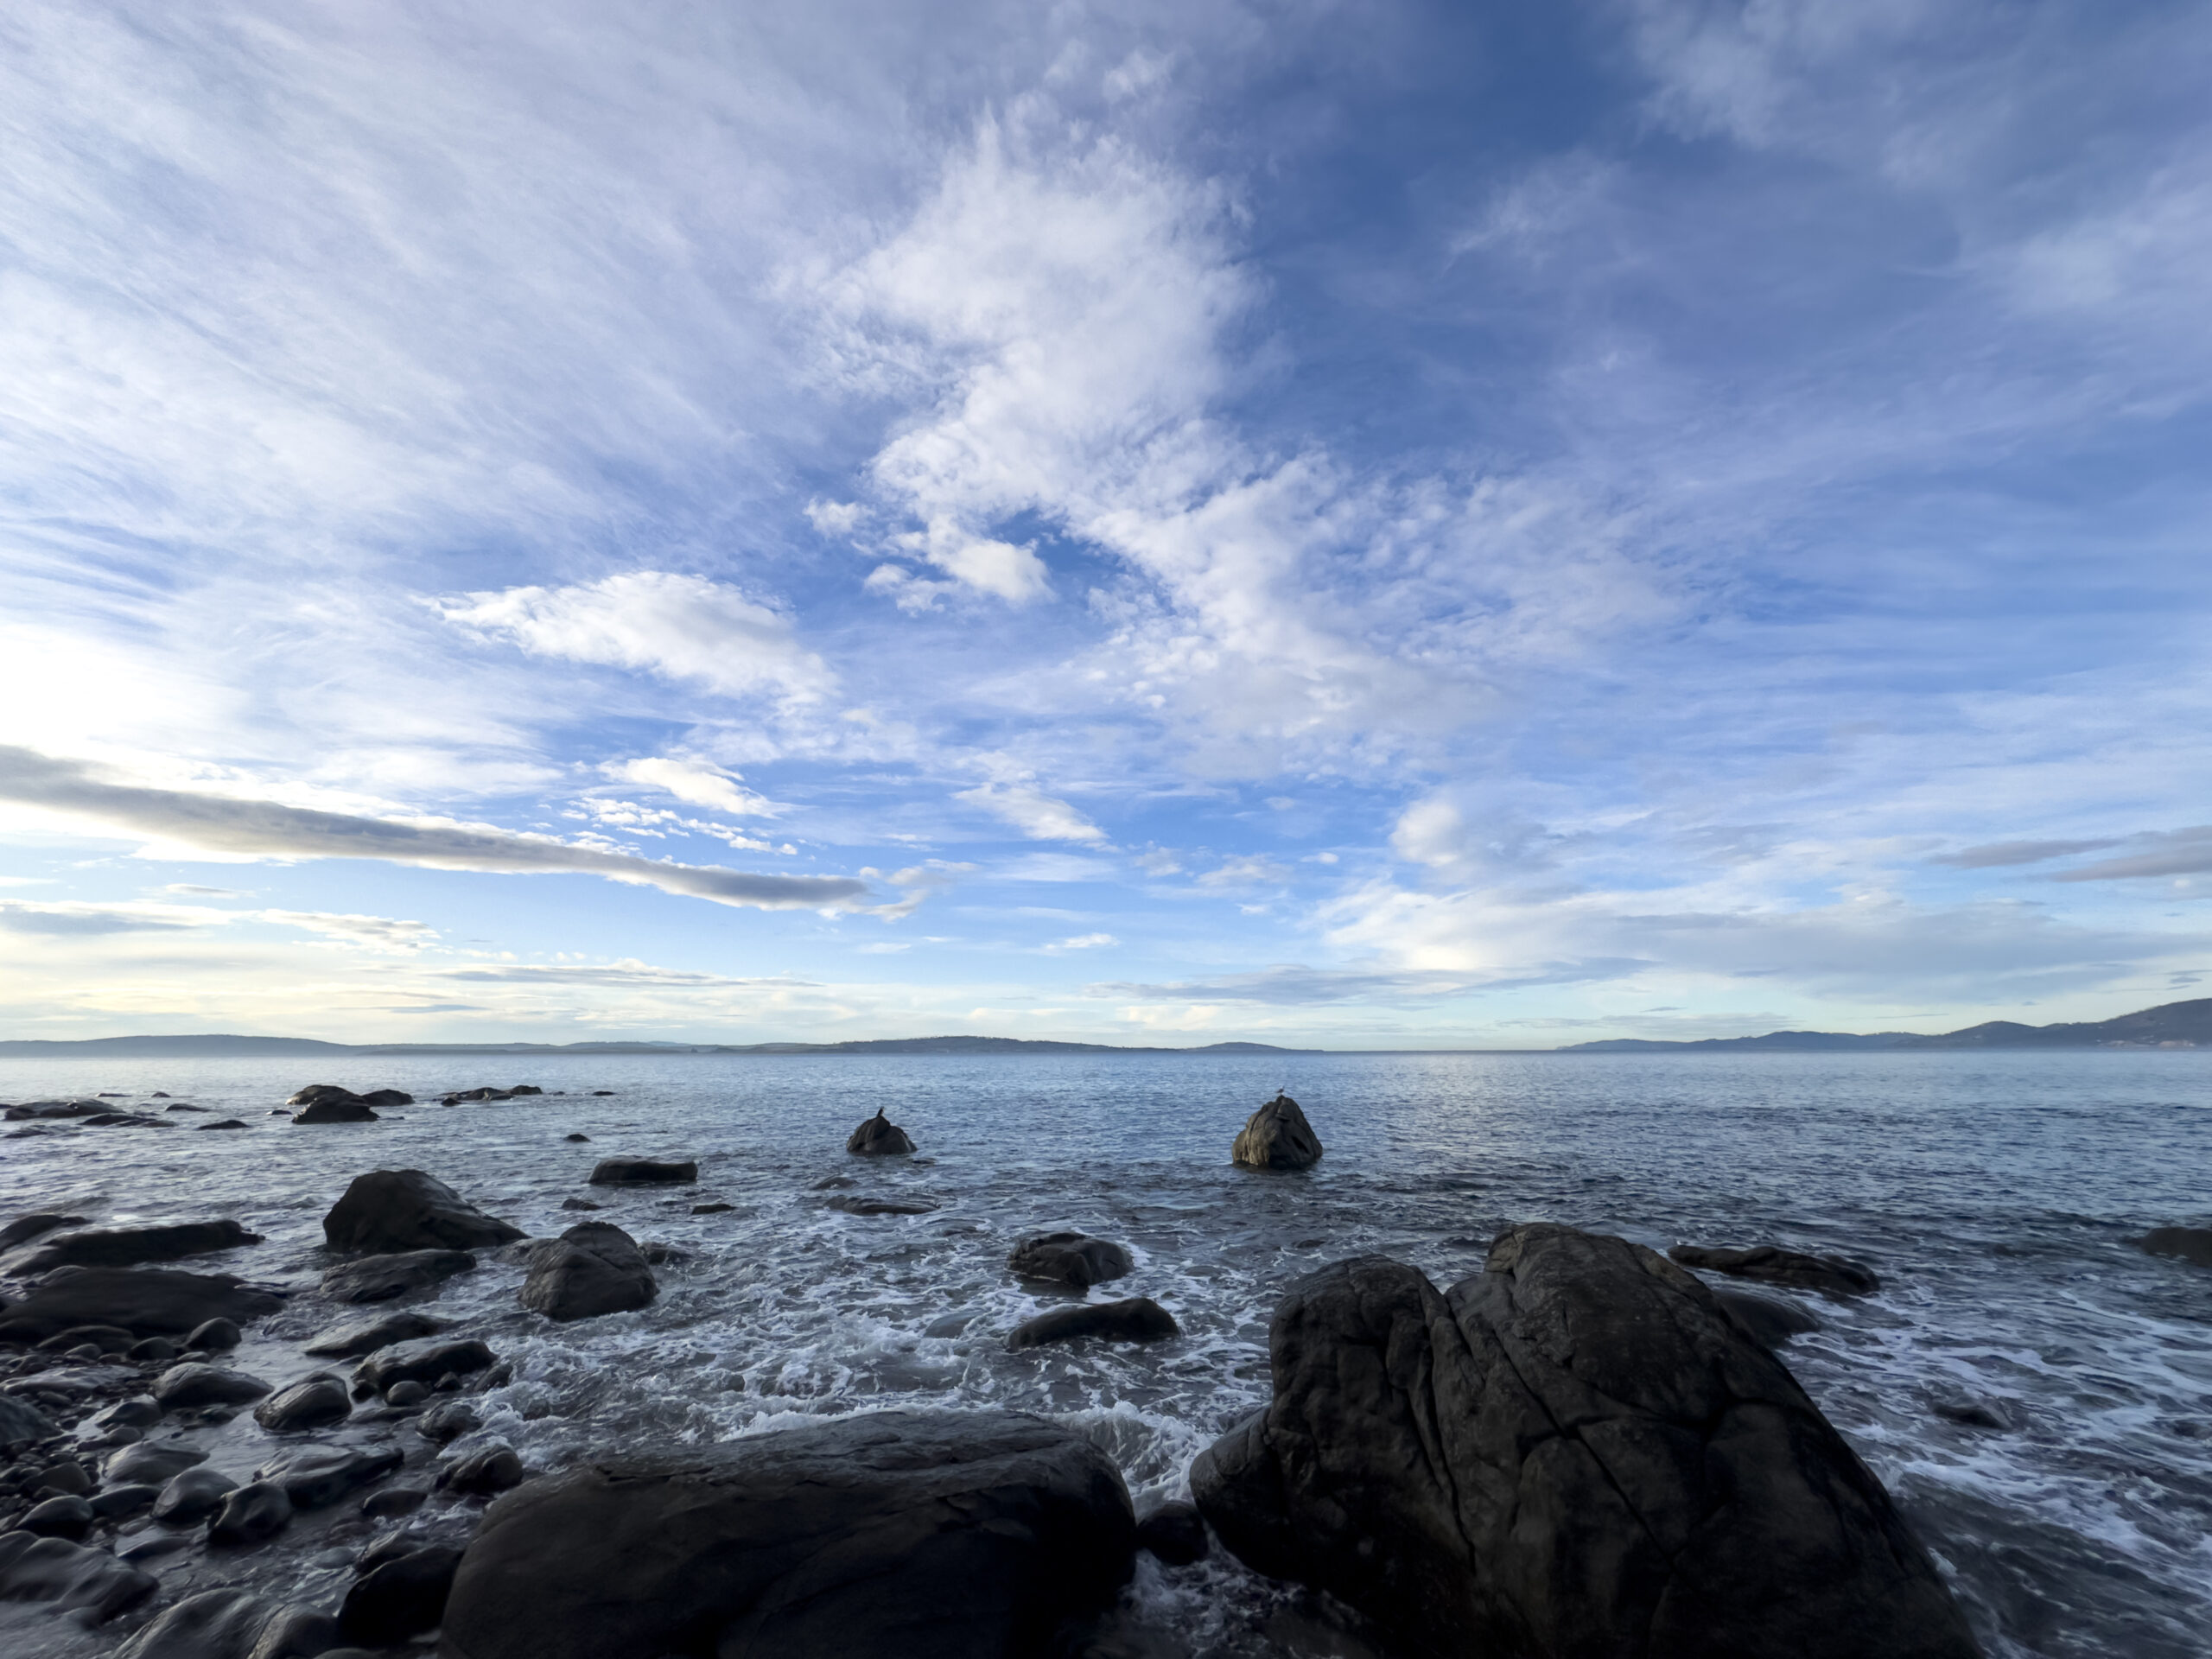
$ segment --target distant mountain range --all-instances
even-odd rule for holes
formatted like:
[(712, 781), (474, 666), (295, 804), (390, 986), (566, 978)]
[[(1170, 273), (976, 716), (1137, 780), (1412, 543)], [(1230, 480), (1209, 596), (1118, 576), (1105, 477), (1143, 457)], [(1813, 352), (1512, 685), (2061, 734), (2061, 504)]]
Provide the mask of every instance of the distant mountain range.
[(1192, 1048), (1129, 1046), (959, 1035), (909, 1039), (858, 1040), (827, 1044), (773, 1043), (740, 1046), (664, 1042), (582, 1042), (563, 1045), (521, 1043), (347, 1045), (308, 1039), (221, 1034), (124, 1036), (75, 1040), (29, 1039), (0, 1041), (0, 1058), (204, 1058), (429, 1055), (666, 1054), (684, 1053), (784, 1055), (1052, 1053), (1295, 1054), (1324, 1052), (1248, 1042), (1223, 1042)]
[(1987, 1022), (1944, 1034), (1926, 1036), (1901, 1033), (1864, 1034), (1782, 1030), (1754, 1037), (1687, 1040), (1621, 1039), (1567, 1046), (1560, 1052), (1630, 1052), (1734, 1050), (1803, 1051), (2090, 1047), (2155, 1048), (2212, 1046), (2212, 997), (2167, 1004), (2096, 1022), (2071, 1022), (2037, 1027), (2005, 1020)]

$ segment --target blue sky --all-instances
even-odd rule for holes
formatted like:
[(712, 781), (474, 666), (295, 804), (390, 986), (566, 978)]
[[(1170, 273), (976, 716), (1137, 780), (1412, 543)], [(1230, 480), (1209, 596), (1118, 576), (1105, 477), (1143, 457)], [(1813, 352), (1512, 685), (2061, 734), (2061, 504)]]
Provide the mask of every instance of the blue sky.
[(2194, 995), (2212, 963), (2212, 678), (2207, 678), (2212, 358), (2212, 12), (2185, 5), (1427, 4), (71, 5), (31, 0), (0, 20), (0, 1025), (16, 1037), (227, 1028), (372, 1040), (609, 1035), (751, 1040), (967, 1032), (1106, 1040), (1532, 1046), (1593, 1038), (2092, 1018)]

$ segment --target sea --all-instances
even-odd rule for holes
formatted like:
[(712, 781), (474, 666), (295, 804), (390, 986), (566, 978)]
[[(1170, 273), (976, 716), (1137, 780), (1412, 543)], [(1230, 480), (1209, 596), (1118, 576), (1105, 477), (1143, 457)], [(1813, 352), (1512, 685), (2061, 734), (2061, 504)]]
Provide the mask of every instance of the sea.
[[(789, 1419), (905, 1406), (1033, 1411), (1080, 1430), (1114, 1456), (1139, 1507), (1184, 1495), (1193, 1457), (1269, 1395), (1267, 1324), (1285, 1287), (1329, 1262), (1377, 1252), (1417, 1266), (1441, 1287), (1480, 1270), (1488, 1241), (1512, 1223), (1554, 1220), (1652, 1245), (1774, 1243), (1862, 1261), (1883, 1282), (1865, 1299), (1798, 1298), (1821, 1323), (1781, 1351), (1794, 1375), (1891, 1491), (1948, 1578), (1988, 1654), (2068, 1659), (2200, 1659), (2212, 1649), (2212, 1272), (2140, 1250), (2146, 1228), (2212, 1218), (2212, 1052), (2003, 1051), (1893, 1053), (891, 1056), (583, 1055), (0, 1062), (0, 1102), (95, 1095), (245, 1118), (245, 1131), (81, 1128), (0, 1141), (0, 1217), (60, 1208), (111, 1225), (232, 1216), (267, 1242), (193, 1263), (299, 1291), (285, 1311), (252, 1327), (237, 1363), (276, 1382), (314, 1368), (301, 1343), (346, 1313), (317, 1300), (321, 1217), (356, 1173), (420, 1167), (536, 1237), (575, 1224), (572, 1198), (671, 1255), (651, 1308), (556, 1327), (518, 1305), (521, 1266), (489, 1256), (427, 1306), (512, 1363), (512, 1380), (480, 1396), (480, 1440), (505, 1440), (538, 1472), (602, 1452), (766, 1432)], [(1344, 1611), (1217, 1554), (1195, 1568), (1141, 1564), (1100, 1649), (1136, 1658), (1370, 1659), (1389, 1650)], [(1137, 1269), (1091, 1297), (1152, 1296), (1183, 1332), (1159, 1344), (1006, 1350), (1012, 1326), (1063, 1300), (1011, 1278), (1006, 1253), (1021, 1236), (1064, 1227), (1126, 1243)], [(331, 1608), (349, 1582), (362, 1524), (306, 1517), (260, 1551), (163, 1557), (162, 1603), (223, 1583)], [(1255, 1173), (1230, 1162), (1243, 1119), (1281, 1088), (1300, 1102), (1327, 1150), (1310, 1172)], [(377, 1123), (305, 1128), (272, 1113), (296, 1087), (322, 1082), (416, 1095)], [(86, 1632), (27, 1606), (0, 1619), (0, 1647), (23, 1656), (111, 1652), (130, 1624)], [(594, 1163), (613, 1156), (697, 1160), (696, 1186), (622, 1190), (587, 1186)], [(912, 1159), (863, 1160), (842, 1150), (850, 1129), (881, 1108), (918, 1142)], [(271, 1446), (249, 1415), (201, 1433), (218, 1466), (243, 1476)], [(928, 1201), (925, 1214), (856, 1216), (828, 1206), (839, 1192)], [(543, 1097), (443, 1107), (442, 1092), (528, 1084)]]

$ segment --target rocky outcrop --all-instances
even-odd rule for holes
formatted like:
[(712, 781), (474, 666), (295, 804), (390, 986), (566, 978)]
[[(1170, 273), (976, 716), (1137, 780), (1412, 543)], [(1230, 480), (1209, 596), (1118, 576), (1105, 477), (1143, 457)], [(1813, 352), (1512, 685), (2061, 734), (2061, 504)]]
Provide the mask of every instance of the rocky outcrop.
[(42, 1602), (90, 1624), (103, 1623), (143, 1601), (157, 1589), (157, 1580), (150, 1574), (123, 1562), (109, 1553), (56, 1538), (41, 1538), (26, 1531), (0, 1532), (0, 1601)]
[(523, 1230), (476, 1210), (442, 1182), (418, 1169), (378, 1170), (356, 1177), (322, 1221), (326, 1241), (331, 1249), (384, 1254), (437, 1249), (461, 1250), (493, 1248), (524, 1238)]
[(2212, 1268), (2212, 1228), (2171, 1226), (2152, 1230), (2139, 1243), (2146, 1253), (2177, 1258), (2202, 1268)]
[(139, 1228), (50, 1232), (0, 1262), (0, 1271), (21, 1274), (41, 1274), (60, 1266), (113, 1267), (168, 1261), (260, 1243), (264, 1236), (247, 1230), (235, 1220), (223, 1219)]
[(1879, 1485), (1774, 1357), (1733, 1325), (1702, 1283), (1648, 1249), (1554, 1224), (1515, 1228), (1492, 1244), (1486, 1270), (1441, 1295), (1417, 1270), (1377, 1256), (1337, 1264), (1293, 1286), (1270, 1326), (1274, 1402), (1203, 1453), (1192, 1471), (1193, 1497), (1224, 1544), (1258, 1571), (1328, 1589), (1419, 1653), (1522, 1659), (1631, 1654), (1649, 1659), (1968, 1659), (1977, 1649), (1943, 1582)]
[(1323, 1147), (1296, 1102), (1281, 1092), (1251, 1116), (1232, 1145), (1232, 1162), (1258, 1168), (1297, 1169), (1310, 1166), (1322, 1157)]
[(470, 1338), (445, 1339), (433, 1338), (395, 1344), (378, 1350), (356, 1368), (353, 1382), (357, 1391), (380, 1394), (400, 1382), (415, 1382), (433, 1386), (449, 1375), (465, 1378), (491, 1368), (496, 1361), (492, 1350), (480, 1340)]
[(1007, 1338), (1007, 1347), (1016, 1351), (1055, 1343), (1087, 1338), (1126, 1342), (1152, 1342), (1178, 1336), (1180, 1331), (1172, 1316), (1150, 1298), (1135, 1298), (1104, 1303), (1088, 1303), (1060, 1308), (1028, 1320), (1015, 1327)]
[(917, 1148), (904, 1129), (888, 1121), (884, 1109), (880, 1108), (874, 1116), (865, 1121), (853, 1131), (848, 1141), (847, 1150), (849, 1154), (869, 1155), (898, 1155), (912, 1154)]
[(519, 1294), (523, 1305), (560, 1322), (643, 1308), (658, 1296), (657, 1281), (633, 1239), (620, 1228), (604, 1222), (583, 1222), (565, 1230), (558, 1239), (543, 1242), (532, 1247), (527, 1279)]
[(587, 1184), (596, 1185), (664, 1185), (696, 1182), (698, 1176), (696, 1161), (670, 1162), (632, 1159), (609, 1159), (597, 1163)]
[(1134, 1523), (1126, 1489), (1110, 1460), (1086, 1439), (1041, 1420), (1008, 1413), (897, 1412), (840, 1417), (714, 1445), (594, 1461), (529, 1484), (494, 1503), (465, 1554), (443, 1615), (446, 1659), (597, 1659), (671, 1653), (899, 1655), (901, 1659), (1007, 1659), (1046, 1651), (1056, 1626), (1109, 1604), (1131, 1569)]
[(166, 1269), (89, 1268), (47, 1281), (0, 1316), (0, 1340), (36, 1341), (77, 1325), (107, 1324), (142, 1336), (188, 1332), (213, 1318), (228, 1318), (244, 1323), (276, 1311), (283, 1305), (281, 1296), (240, 1285), (234, 1276), (196, 1274)]
[(1869, 1294), (1879, 1288), (1879, 1278), (1865, 1266), (1840, 1258), (1788, 1250), (1770, 1245), (1734, 1249), (1675, 1245), (1667, 1252), (1679, 1265), (1764, 1283), (1845, 1296)]
[(447, 1328), (445, 1322), (417, 1312), (402, 1311), (341, 1324), (318, 1334), (302, 1351), (310, 1356), (349, 1358), (361, 1357), (395, 1343), (434, 1336)]
[(447, 1249), (424, 1249), (372, 1256), (327, 1268), (320, 1283), (323, 1294), (349, 1303), (371, 1303), (432, 1292), (447, 1279), (477, 1268), (476, 1257), (467, 1251)]
[(1008, 1266), (1016, 1275), (1027, 1279), (1058, 1283), (1082, 1289), (1128, 1274), (1135, 1265), (1129, 1251), (1121, 1244), (1075, 1231), (1062, 1231), (1030, 1236), (1019, 1242), (1008, 1256)]

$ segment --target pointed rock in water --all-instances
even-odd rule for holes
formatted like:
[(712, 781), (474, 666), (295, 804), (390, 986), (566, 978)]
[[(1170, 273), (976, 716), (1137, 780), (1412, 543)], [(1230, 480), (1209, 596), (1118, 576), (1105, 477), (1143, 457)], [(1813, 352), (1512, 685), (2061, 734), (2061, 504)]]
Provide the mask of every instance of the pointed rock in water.
[(1296, 1283), (1276, 1310), (1269, 1333), (1274, 1402), (1203, 1452), (1191, 1471), (1194, 1499), (1225, 1546), (1257, 1571), (1330, 1591), (1416, 1650), (1509, 1654), (1522, 1659), (1632, 1652), (1649, 1659), (1973, 1659), (1978, 1649), (1942, 1578), (1885, 1492), (1777, 1359), (1730, 1321), (1704, 1284), (1646, 1249), (1559, 1225), (1512, 1229), (1492, 1245), (1486, 1270), (1441, 1294), (1417, 1270), (1378, 1256), (1338, 1263)]
[(398, 1090), (385, 1089), (361, 1094), (333, 1084), (313, 1084), (302, 1088), (289, 1098), (286, 1103), (289, 1107), (307, 1109), (326, 1104), (340, 1106), (360, 1105), (370, 1107), (409, 1105), (414, 1103), (414, 1096)]
[(1004, 1412), (896, 1411), (821, 1421), (721, 1444), (597, 1460), (531, 1483), (494, 1503), (464, 1555), (442, 1616), (448, 1659), (606, 1659), (606, 1656), (759, 1651), (955, 1659), (1046, 1652), (1063, 1622), (1109, 1606), (1131, 1572), (1135, 1525), (1126, 1490), (1110, 1459), (1084, 1437), (1041, 1420)]
[(2139, 1243), (2145, 1253), (2177, 1258), (2201, 1268), (2212, 1268), (2212, 1228), (2171, 1226), (2152, 1230)]
[(1295, 1101), (1281, 1093), (1252, 1115), (1232, 1144), (1232, 1160), (1236, 1164), (1262, 1168), (1295, 1169), (1310, 1166), (1322, 1157), (1323, 1147)]
[(434, 1290), (447, 1279), (477, 1268), (476, 1257), (464, 1250), (424, 1249), (372, 1256), (332, 1267), (324, 1272), (321, 1287), (324, 1294), (350, 1303), (371, 1303)]
[(1153, 1342), (1179, 1336), (1180, 1329), (1169, 1313), (1150, 1298), (1135, 1298), (1113, 1302), (1080, 1305), (1057, 1309), (1019, 1325), (1007, 1338), (1007, 1347), (1017, 1351), (1061, 1342), (1088, 1338), (1127, 1342)]
[(105, 1229), (48, 1233), (0, 1263), (0, 1271), (25, 1274), (42, 1273), (60, 1266), (120, 1267), (150, 1262), (164, 1262), (260, 1243), (264, 1236), (249, 1231), (234, 1220), (223, 1219), (130, 1229)]
[(1667, 1255), (1680, 1265), (1770, 1284), (1813, 1290), (1840, 1296), (1864, 1295), (1879, 1289), (1880, 1281), (1875, 1274), (1861, 1265), (1839, 1257), (1817, 1255), (1767, 1245), (1739, 1249), (1676, 1245)]
[(650, 1304), (658, 1294), (656, 1279), (632, 1237), (608, 1222), (584, 1222), (569, 1229), (558, 1238), (532, 1247), (528, 1277), (519, 1294), (523, 1305), (560, 1322), (641, 1308)]
[(310, 1357), (358, 1357), (396, 1343), (435, 1336), (447, 1328), (446, 1323), (418, 1312), (403, 1311), (345, 1323), (322, 1332), (302, 1349)]
[(884, 1109), (880, 1108), (876, 1115), (862, 1122), (848, 1139), (847, 1148), (849, 1154), (869, 1155), (897, 1155), (912, 1154), (917, 1148), (904, 1129), (888, 1122)]
[(434, 1249), (461, 1250), (496, 1247), (524, 1237), (522, 1229), (492, 1217), (466, 1202), (452, 1189), (423, 1171), (407, 1169), (375, 1171), (356, 1177), (322, 1221), (326, 1241), (331, 1249), (384, 1254)]
[(1134, 1268), (1133, 1258), (1125, 1246), (1076, 1231), (1060, 1231), (1027, 1237), (1019, 1242), (1008, 1256), (1009, 1268), (1020, 1277), (1084, 1288), (1128, 1274)]
[(594, 1185), (654, 1185), (693, 1183), (697, 1179), (696, 1161), (663, 1161), (632, 1159), (611, 1159), (599, 1161), (587, 1183)]

